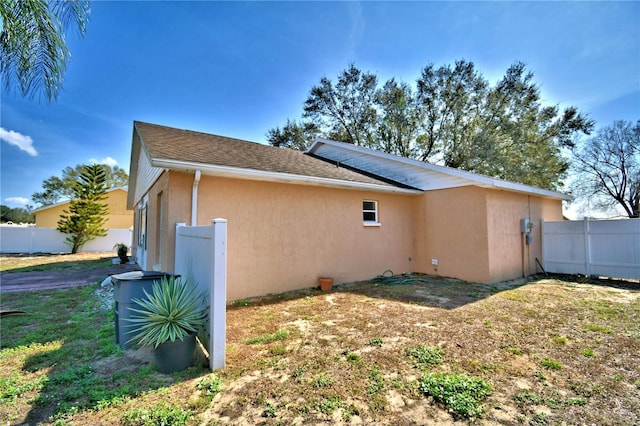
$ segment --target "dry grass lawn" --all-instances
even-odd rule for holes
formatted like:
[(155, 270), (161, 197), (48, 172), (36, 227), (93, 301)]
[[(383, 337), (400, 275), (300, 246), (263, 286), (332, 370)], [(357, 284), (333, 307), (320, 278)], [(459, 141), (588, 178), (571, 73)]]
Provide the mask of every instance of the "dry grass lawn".
[[(474, 422), (478, 424), (565, 424), (640, 425), (640, 287), (638, 283), (614, 281), (582, 282), (553, 279), (485, 285), (432, 278), (401, 285), (362, 283), (339, 286), (327, 294), (313, 289), (266, 298), (234, 302), (227, 309), (227, 368), (214, 373), (198, 368), (171, 376), (162, 376), (150, 369), (142, 351), (120, 352), (83, 361), (98, 376), (110, 383), (123, 383), (124, 376), (139, 376), (145, 387), (56, 417), (54, 408), (40, 410), (39, 418), (33, 414), (37, 387), (18, 399), (0, 398), (0, 421), (18, 424), (26, 419), (61, 424), (144, 424), (139, 411), (185, 414), (173, 424), (354, 424), (435, 425)], [(492, 388), (483, 405), (483, 415), (474, 420), (454, 414), (447, 403), (421, 392), (419, 380), (430, 371), (484, 379)], [(3, 340), (0, 361), (9, 361), (20, 369), (21, 362)], [(415, 356), (416, 348), (428, 349), (436, 358), (421, 364)], [(19, 294), (12, 294), (2, 307), (20, 308)], [(207, 392), (207, 384), (220, 378), (220, 391)], [(46, 401), (52, 407), (61, 402), (52, 397)], [(0, 380), (8, 374), (4, 367), (0, 367)], [(32, 368), (22, 374), (35, 374)]]

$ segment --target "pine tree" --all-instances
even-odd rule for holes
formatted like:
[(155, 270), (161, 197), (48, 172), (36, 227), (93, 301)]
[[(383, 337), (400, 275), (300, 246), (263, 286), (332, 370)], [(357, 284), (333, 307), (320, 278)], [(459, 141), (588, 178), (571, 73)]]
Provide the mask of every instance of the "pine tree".
[(74, 199), (71, 201), (69, 210), (65, 211), (58, 223), (57, 228), (60, 232), (71, 235), (64, 240), (71, 248), (71, 253), (76, 253), (80, 247), (97, 237), (106, 236), (107, 232), (104, 226), (109, 207), (102, 202), (106, 199), (106, 174), (104, 168), (99, 165), (87, 165), (83, 170), (73, 188)]

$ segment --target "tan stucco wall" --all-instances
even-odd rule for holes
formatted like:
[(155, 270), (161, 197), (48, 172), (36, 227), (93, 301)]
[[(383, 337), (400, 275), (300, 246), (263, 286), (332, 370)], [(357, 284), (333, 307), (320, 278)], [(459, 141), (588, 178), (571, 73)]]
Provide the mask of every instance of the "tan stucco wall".
[[(418, 196), (373, 193), (361, 191), (202, 176), (198, 191), (198, 225), (209, 225), (214, 218), (228, 219), (227, 265), (228, 277), (228, 300), (315, 286), (320, 275), (333, 276), (337, 283), (371, 278), (390, 268), (394, 273), (420, 272), (478, 282), (490, 283), (521, 276), (524, 262), (525, 273), (535, 273), (535, 257), (540, 258), (540, 220), (562, 220), (562, 201), (470, 186), (430, 191)], [(182, 221), (190, 226), (193, 173), (164, 172), (148, 193), (147, 262), (142, 269), (160, 268), (171, 273), (174, 268), (175, 224)], [(364, 227), (362, 221), (362, 203), (363, 199), (378, 200), (380, 227)], [(527, 216), (534, 222), (533, 243), (525, 248), (520, 231), (520, 220)], [(157, 248), (159, 228), (164, 230), (161, 259)], [(162, 203), (162, 221), (159, 227), (158, 202)], [(432, 265), (431, 259), (438, 259), (438, 266)]]
[[(486, 238), (487, 232), (486, 211), (487, 207), (484, 189), (470, 186), (456, 188), (429, 191), (417, 199), (414, 221), (415, 234), (414, 239), (417, 271), (441, 276), (454, 277), (470, 281), (489, 282), (489, 249)], [(438, 265), (432, 265), (432, 259), (437, 259)]]
[[(129, 228), (133, 226), (133, 211), (126, 208), (127, 200), (127, 192), (123, 190), (116, 190), (108, 193), (105, 202), (109, 208), (109, 213), (105, 224), (105, 228), (110, 229)], [(35, 213), (36, 227), (50, 227), (55, 228), (60, 219), (60, 215), (64, 214), (64, 210), (68, 210), (71, 203), (64, 203)]]
[[(412, 223), (413, 197), (308, 186), (219, 178), (203, 176), (199, 184), (198, 199), (198, 225), (209, 225), (214, 218), (228, 219), (228, 277), (227, 294), (229, 300), (262, 294), (275, 293), (317, 285), (317, 278), (322, 275), (332, 276), (338, 283), (370, 278), (390, 269), (397, 273), (412, 271)], [(152, 224), (155, 208), (152, 202), (161, 190), (166, 205), (165, 224), (166, 234), (161, 270), (173, 272), (175, 232), (175, 223), (180, 222), (190, 223), (191, 192), (194, 174), (182, 173), (171, 173), (170, 177), (165, 173), (155, 184), (149, 194), (148, 269), (154, 264), (153, 249), (157, 237)], [(362, 220), (362, 199), (378, 200), (380, 227), (364, 227)]]
[[(541, 220), (562, 220), (562, 201), (498, 190), (468, 186), (427, 192), (416, 203), (414, 242), (418, 271), (476, 282), (493, 283), (536, 273), (535, 258), (541, 259), (541, 239), (540, 226)], [(529, 218), (534, 224), (532, 245), (526, 245), (520, 229), (521, 218)], [(439, 264), (435, 266), (431, 264), (431, 259), (437, 259)]]
[[(487, 191), (488, 209), (488, 237), (491, 256), (490, 258), (491, 282), (495, 282), (533, 274), (541, 271), (536, 266), (535, 259), (542, 261), (541, 250), (541, 220), (551, 221), (562, 220), (562, 202), (535, 196), (520, 194), (504, 191)], [(531, 235), (532, 239), (530, 244), (526, 245), (524, 235), (521, 231), (520, 219), (529, 218), (534, 225)]]

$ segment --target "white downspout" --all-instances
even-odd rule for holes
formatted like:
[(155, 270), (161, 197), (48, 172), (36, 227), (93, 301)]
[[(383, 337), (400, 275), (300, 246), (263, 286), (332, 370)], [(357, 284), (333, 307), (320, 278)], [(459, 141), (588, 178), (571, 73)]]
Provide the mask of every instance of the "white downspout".
[(198, 197), (198, 187), (201, 176), (201, 171), (196, 169), (195, 173), (193, 185), (192, 190), (192, 195), (191, 218), (191, 226), (197, 226), (197, 219)]

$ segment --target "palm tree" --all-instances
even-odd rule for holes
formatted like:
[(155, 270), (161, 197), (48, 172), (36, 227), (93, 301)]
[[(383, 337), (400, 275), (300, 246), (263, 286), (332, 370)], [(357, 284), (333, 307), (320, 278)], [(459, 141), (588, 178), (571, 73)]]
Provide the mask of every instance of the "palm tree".
[(22, 96), (32, 98), (43, 91), (49, 102), (56, 100), (61, 87), (67, 60), (70, 55), (65, 39), (66, 30), (71, 27), (76, 27), (80, 35), (84, 36), (90, 12), (90, 0), (1, 0), (0, 5), (0, 16), (2, 23), (0, 34), (0, 72), (5, 87), (8, 91), (13, 87), (17, 88)]

